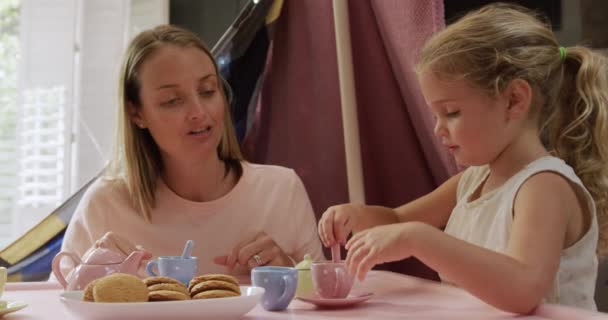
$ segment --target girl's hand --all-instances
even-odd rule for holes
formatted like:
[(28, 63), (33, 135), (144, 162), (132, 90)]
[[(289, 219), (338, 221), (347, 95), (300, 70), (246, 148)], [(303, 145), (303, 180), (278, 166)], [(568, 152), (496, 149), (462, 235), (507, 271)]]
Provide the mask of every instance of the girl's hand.
[(272, 238), (262, 231), (254, 237), (246, 240), (236, 245), (228, 256), (215, 257), (213, 261), (217, 264), (227, 266), (230, 274), (237, 264), (252, 269), (258, 266), (268, 265), (277, 266), (293, 266), (293, 262), (288, 256), (276, 243)]
[(368, 271), (378, 264), (401, 260), (412, 256), (411, 247), (411, 243), (423, 234), (422, 230), (431, 227), (425, 224), (416, 222), (408, 222), (374, 227), (357, 233), (350, 239), (346, 245), (348, 252), (346, 260), (346, 266), (349, 272), (357, 276), (360, 281), (364, 279)]
[(363, 205), (349, 203), (330, 207), (324, 212), (318, 224), (318, 230), (319, 236), (322, 242), (326, 247), (330, 247), (336, 244), (345, 244), (348, 236), (354, 229), (358, 218), (364, 209)]

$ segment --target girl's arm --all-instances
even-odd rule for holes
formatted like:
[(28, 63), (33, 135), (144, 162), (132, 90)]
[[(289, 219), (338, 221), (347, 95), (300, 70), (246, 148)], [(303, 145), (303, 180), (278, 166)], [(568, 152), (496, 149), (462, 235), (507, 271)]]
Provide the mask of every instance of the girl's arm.
[(420, 221), (430, 224), (439, 228), (444, 227), (456, 203), (456, 191), (462, 172), (449, 179), (433, 191), (411, 202), (394, 209), (380, 206), (369, 206), (352, 203), (329, 207), (323, 214), (318, 226), (320, 239), (327, 246), (332, 246), (335, 242), (344, 243), (351, 232), (356, 233), (377, 226), (412, 221)]
[(415, 256), (428, 266), (435, 270), (444, 278), (497, 308), (516, 313), (528, 313), (538, 305), (551, 287), (558, 267), (561, 250), (564, 245), (565, 235), (568, 222), (573, 213), (583, 215), (574, 191), (565, 179), (553, 173), (540, 173), (529, 179), (521, 188), (514, 203), (514, 217), (508, 245), (504, 254), (489, 250), (452, 237), (435, 228), (423, 223), (408, 223), (371, 229), (352, 238), (347, 245), (348, 252), (347, 265), (361, 277), (375, 264), (401, 259), (411, 256)]
[(453, 176), (433, 191), (413, 201), (403, 205), (395, 209), (399, 222), (404, 222), (417, 221), (426, 223), (439, 228), (445, 227), (453, 209), (456, 205), (457, 199), (457, 189), (462, 173), (462, 172)]

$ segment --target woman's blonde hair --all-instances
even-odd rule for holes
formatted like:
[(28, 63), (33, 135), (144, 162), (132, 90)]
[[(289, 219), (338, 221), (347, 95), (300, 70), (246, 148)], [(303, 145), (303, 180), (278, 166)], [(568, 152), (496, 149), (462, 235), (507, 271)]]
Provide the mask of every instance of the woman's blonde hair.
[(541, 140), (547, 149), (568, 163), (581, 179), (595, 201), (600, 229), (600, 240), (598, 246), (598, 254), (603, 257), (608, 251), (608, 128), (608, 70), (606, 57), (587, 48), (580, 46), (561, 48), (544, 17), (519, 6), (503, 4), (491, 4), (468, 14), (435, 35), (427, 42), (422, 50), (420, 60), (416, 68), (418, 73), (430, 72), (439, 77), (452, 79), (461, 78), (493, 95), (499, 93), (514, 79), (525, 79), (533, 88), (532, 114), (537, 116)]
[[(139, 78), (141, 65), (149, 57), (161, 48), (166, 46), (193, 47), (198, 48), (209, 56), (219, 77), (219, 72), (216, 62), (204, 42), (192, 32), (172, 25), (161, 25), (152, 29), (141, 32), (129, 44), (121, 67), (118, 94), (117, 131), (114, 157), (107, 171), (107, 175), (117, 178), (119, 182), (125, 184), (135, 208), (139, 210), (147, 221), (151, 220), (150, 213), (155, 204), (155, 195), (156, 183), (162, 168), (162, 161), (159, 149), (148, 130), (138, 128), (131, 120), (129, 103), (137, 108), (141, 108), (140, 90), (142, 82)], [(225, 81), (221, 80), (220, 90), (225, 102), (224, 131), (217, 150), (219, 158), (226, 163), (226, 174), (231, 170), (235, 170), (237, 177), (242, 175), (242, 168), (241, 164), (242, 156), (230, 115), (230, 109), (226, 97)]]

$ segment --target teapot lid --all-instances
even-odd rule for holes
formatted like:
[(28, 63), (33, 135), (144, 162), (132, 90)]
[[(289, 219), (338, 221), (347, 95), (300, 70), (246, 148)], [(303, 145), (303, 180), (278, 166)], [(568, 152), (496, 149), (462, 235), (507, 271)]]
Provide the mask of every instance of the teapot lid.
[(88, 252), (83, 256), (82, 260), (84, 264), (95, 265), (99, 265), (118, 264), (123, 262), (127, 258), (124, 254), (118, 251), (111, 250), (106, 248), (98, 247)]
[(312, 261), (310, 254), (305, 254), (304, 256), (304, 260), (303, 260), (296, 265), (295, 268), (299, 270), (307, 270), (311, 269)]

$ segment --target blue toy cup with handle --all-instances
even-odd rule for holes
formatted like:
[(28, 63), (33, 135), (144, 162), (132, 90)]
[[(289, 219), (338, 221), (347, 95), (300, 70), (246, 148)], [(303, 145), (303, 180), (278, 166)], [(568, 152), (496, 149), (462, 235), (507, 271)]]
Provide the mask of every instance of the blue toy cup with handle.
[(148, 262), (146, 269), (147, 273), (152, 276), (164, 276), (173, 278), (180, 281), (187, 286), (189, 282), (197, 273), (198, 262), (197, 257), (192, 256), (185, 258), (181, 256), (161, 256)]
[(269, 311), (278, 311), (286, 309), (293, 298), (297, 287), (298, 273), (297, 269), (288, 267), (263, 266), (254, 268), (251, 273), (252, 283), (255, 286), (262, 287), (266, 290), (263, 295), (261, 303), (263, 308)]

